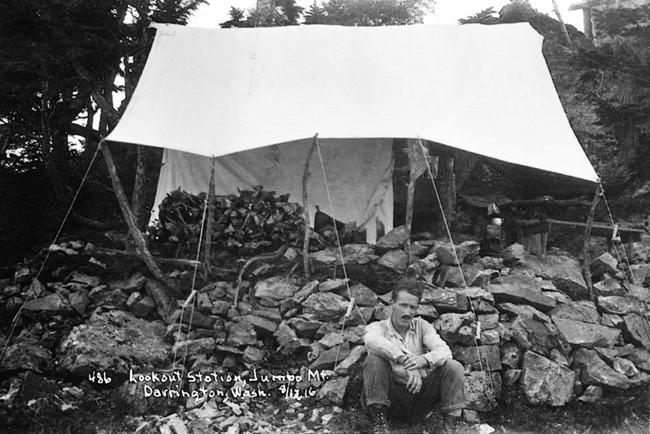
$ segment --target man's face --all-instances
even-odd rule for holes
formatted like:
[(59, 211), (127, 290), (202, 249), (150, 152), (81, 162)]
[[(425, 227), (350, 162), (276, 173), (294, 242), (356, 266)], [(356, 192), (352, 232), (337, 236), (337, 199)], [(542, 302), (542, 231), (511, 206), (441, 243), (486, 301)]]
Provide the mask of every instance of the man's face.
[(404, 328), (409, 326), (418, 308), (419, 302), (418, 297), (405, 291), (401, 291), (397, 294), (397, 298), (392, 303), (392, 320), (395, 327)]

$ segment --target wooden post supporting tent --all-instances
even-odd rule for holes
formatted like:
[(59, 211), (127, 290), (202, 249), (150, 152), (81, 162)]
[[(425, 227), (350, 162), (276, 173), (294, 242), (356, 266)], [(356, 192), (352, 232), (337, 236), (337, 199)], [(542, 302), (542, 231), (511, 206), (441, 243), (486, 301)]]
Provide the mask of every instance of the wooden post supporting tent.
[(409, 181), (407, 189), (406, 214), (405, 217), (405, 229), (406, 235), (405, 250), (407, 254), (407, 258), (409, 265), (411, 262), (411, 240), (414, 200), (416, 182), (419, 175), (416, 162), (418, 153), (423, 154), (423, 151), (418, 149), (418, 145), (416, 141), (409, 139), (407, 142), (407, 152), (409, 160)]
[(590, 264), (591, 262), (588, 247), (595, 214), (595, 211), (601, 196), (602, 189), (600, 184), (598, 184), (591, 206), (587, 221), (587, 225), (585, 232), (582, 249), (582, 272), (588, 288), (589, 293), (589, 297), (592, 302), (595, 301), (590, 269)]
[(100, 145), (107, 165), (112, 184), (125, 220), (129, 229), (129, 233), (134, 241), (137, 253), (142, 259), (154, 277), (162, 282), (167, 282), (164, 275), (156, 263), (147, 246), (144, 237), (138, 227), (117, 172), (113, 157), (106, 143), (101, 143)]
[(440, 215), (435, 223), (434, 232), (437, 236), (442, 236), (446, 235), (445, 220), (451, 224), (452, 219), (452, 215), (455, 208), (456, 195), (454, 181), (454, 157), (447, 155), (439, 155), (438, 164), (438, 171), (437, 175), (440, 200)]
[(216, 158), (212, 157), (211, 160), (211, 172), (207, 197), (208, 214), (205, 232), (204, 249), (204, 271), (207, 278), (211, 273), (211, 255), (212, 239), (214, 232), (215, 195)]
[(303, 190), (303, 197), (304, 219), (305, 223), (304, 232), (303, 255), (303, 263), (306, 281), (310, 281), (310, 276), (309, 251), (310, 229), (309, 207), (307, 186), (310, 176), (309, 168), (311, 159), (318, 142), (318, 134), (315, 134), (312, 144), (308, 152), (305, 164), (305, 168), (303, 174), (302, 186)]

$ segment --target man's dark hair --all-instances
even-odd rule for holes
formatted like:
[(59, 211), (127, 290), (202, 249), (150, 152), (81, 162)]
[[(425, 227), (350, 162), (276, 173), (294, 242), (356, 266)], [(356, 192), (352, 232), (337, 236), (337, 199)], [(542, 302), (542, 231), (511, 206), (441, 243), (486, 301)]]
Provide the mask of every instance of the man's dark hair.
[(409, 279), (401, 279), (398, 283), (392, 293), (392, 300), (396, 301), (399, 293), (404, 291), (412, 295), (416, 296), (419, 302), (422, 297), (423, 289), (419, 282), (415, 280)]

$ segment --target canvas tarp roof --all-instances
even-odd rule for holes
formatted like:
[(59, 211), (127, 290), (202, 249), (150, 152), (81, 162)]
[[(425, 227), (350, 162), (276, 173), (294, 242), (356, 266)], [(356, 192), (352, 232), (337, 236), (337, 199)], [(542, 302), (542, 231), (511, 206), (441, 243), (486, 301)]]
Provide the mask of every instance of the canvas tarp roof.
[(353, 138), (419, 138), (520, 165), (596, 182), (597, 176), (569, 125), (541, 52), (542, 38), (528, 23), (502, 25), (349, 27), (331, 26), (298, 26), (275, 28), (229, 29), (204, 29), (160, 24), (142, 77), (123, 117), (107, 140), (162, 147), (210, 157), (218, 157), (265, 146), (310, 138), (317, 134), (324, 139)]

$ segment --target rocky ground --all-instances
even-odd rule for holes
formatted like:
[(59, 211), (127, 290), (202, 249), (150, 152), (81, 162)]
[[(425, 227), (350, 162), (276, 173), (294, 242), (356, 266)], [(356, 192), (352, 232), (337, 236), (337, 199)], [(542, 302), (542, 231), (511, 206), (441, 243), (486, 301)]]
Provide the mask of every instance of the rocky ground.
[[(650, 380), (650, 329), (648, 307), (650, 300), (650, 265), (646, 248), (637, 243), (633, 266), (617, 259), (623, 250), (602, 251), (590, 265), (595, 288), (592, 301), (578, 259), (557, 249), (542, 257), (528, 255), (520, 244), (511, 245), (498, 256), (480, 256), (478, 243), (470, 240), (453, 245), (421, 234), (410, 248), (411, 264), (405, 251), (403, 229), (397, 228), (373, 246), (362, 244), (345, 245), (342, 259), (336, 247), (311, 253), (314, 268), (310, 282), (302, 277), (300, 251), (290, 248), (279, 258), (251, 262), (244, 272), (221, 271), (221, 277), (199, 282), (198, 291), (188, 301), (193, 275), (192, 270), (168, 269), (169, 286), (147, 276), (138, 263), (98, 256), (94, 247), (74, 240), (51, 247), (47, 265), (39, 272), (43, 257), (17, 267), (14, 277), (0, 281), (3, 354), (0, 365), (0, 412), (9, 432), (106, 432), (177, 433), (224, 432), (367, 432), (367, 420), (359, 408), (360, 372), (365, 353), (362, 339), (364, 324), (389, 317), (390, 287), (405, 275), (422, 281), (426, 288), (418, 314), (431, 321), (466, 369), (467, 405), (457, 432), (642, 432), (649, 424), (647, 387)], [(435, 412), (429, 421), (394, 419), (396, 432), (414, 432), (428, 424), (437, 429), (439, 418)]]

